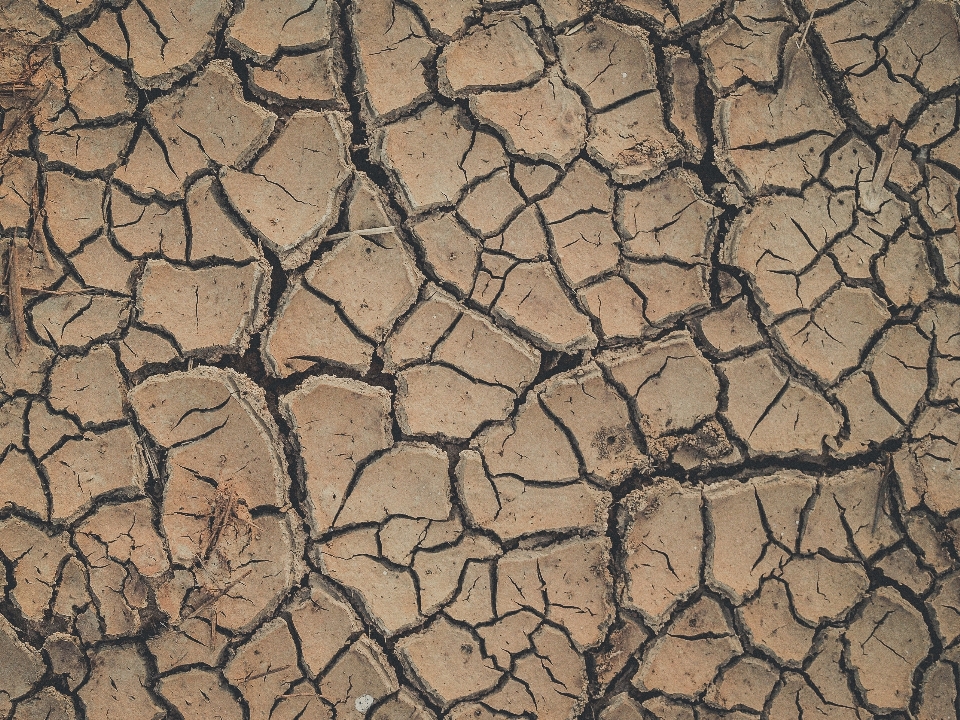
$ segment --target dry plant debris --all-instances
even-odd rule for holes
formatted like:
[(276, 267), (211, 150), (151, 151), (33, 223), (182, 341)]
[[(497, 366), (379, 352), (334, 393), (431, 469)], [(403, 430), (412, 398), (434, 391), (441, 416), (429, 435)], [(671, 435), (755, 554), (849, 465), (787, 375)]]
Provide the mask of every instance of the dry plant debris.
[(960, 12), (950, 0), (516, 0), (0, 0), (0, 719), (337, 720), (959, 720), (960, 710)]

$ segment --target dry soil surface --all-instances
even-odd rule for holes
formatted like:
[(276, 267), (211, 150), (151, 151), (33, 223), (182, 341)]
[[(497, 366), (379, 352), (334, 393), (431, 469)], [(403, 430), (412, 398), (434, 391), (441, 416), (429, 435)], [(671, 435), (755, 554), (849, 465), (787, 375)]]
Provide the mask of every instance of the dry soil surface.
[(0, 0), (0, 596), (0, 720), (184, 720), (749, 720), (956, 720), (960, 711), (960, 39), (957, 3), (939, 0), (611, 0)]

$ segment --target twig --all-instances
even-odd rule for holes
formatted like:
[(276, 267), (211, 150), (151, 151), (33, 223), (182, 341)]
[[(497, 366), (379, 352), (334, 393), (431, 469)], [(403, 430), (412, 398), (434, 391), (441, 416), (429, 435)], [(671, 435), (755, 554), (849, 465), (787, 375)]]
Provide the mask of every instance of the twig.
[(802, 49), (805, 43), (807, 35), (812, 25), (815, 15), (819, 8), (821, 0), (816, 0), (811, 11), (808, 19), (804, 26), (801, 36), (797, 43), (798, 49)]
[(354, 235), (369, 236), (373, 236), (385, 234), (395, 231), (395, 226), (384, 226), (375, 228), (353, 230), (326, 236), (326, 240), (340, 240)]

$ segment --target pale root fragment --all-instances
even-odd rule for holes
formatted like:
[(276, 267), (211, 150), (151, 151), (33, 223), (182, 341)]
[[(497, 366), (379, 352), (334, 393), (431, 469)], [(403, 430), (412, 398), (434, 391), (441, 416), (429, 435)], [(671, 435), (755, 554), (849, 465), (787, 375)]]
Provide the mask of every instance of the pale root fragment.
[(662, 627), (673, 608), (699, 586), (700, 569), (704, 538), (700, 492), (683, 488), (675, 480), (667, 480), (647, 489), (635, 491), (624, 499), (623, 505), (626, 521), (624, 536), (625, 566), (626, 574), (619, 592), (620, 601), (626, 607), (640, 612), (649, 626), (655, 629)]
[(330, 528), (342, 505), (349, 485), (358, 465), (372, 453), (385, 449), (392, 444), (390, 413), (390, 397), (387, 391), (355, 381), (327, 376), (320, 376), (307, 381), (296, 390), (281, 399), (281, 411), (293, 430), (303, 461), (301, 472), (306, 489), (311, 530), (316, 536)]
[(504, 137), (508, 151), (533, 159), (564, 165), (574, 158), (583, 147), (587, 139), (586, 112), (578, 95), (564, 85), (558, 74), (552, 73), (528, 88), (498, 92), (486, 92), (470, 97), (470, 110), (483, 122), (488, 124)]
[(248, 223), (280, 259), (286, 270), (302, 265), (322, 240), (322, 236), (336, 222), (337, 210), (352, 172), (347, 158), (344, 120), (338, 113), (301, 110), (292, 116), (269, 148), (260, 155), (247, 172), (224, 167), (219, 174), (227, 199), (244, 221)]
[[(368, 237), (358, 234), (351, 234), (309, 267), (305, 274), (305, 281), (315, 290), (336, 303), (347, 319), (366, 337), (381, 343), (392, 329), (396, 321), (416, 302), (423, 277), (417, 267), (413, 253), (395, 232)], [(360, 204), (374, 203), (380, 217), (377, 224), (382, 226), (386, 217), (378, 197), (372, 187), (365, 184), (353, 201)]]
[(252, 334), (258, 331), (265, 321), (266, 299), (269, 292), (270, 274), (267, 264), (263, 261), (242, 266), (223, 266), (195, 269), (182, 268), (159, 260), (149, 260), (137, 288), (137, 315), (140, 323), (167, 332), (174, 338), (182, 354), (216, 358), (226, 353), (243, 353), (249, 345)]

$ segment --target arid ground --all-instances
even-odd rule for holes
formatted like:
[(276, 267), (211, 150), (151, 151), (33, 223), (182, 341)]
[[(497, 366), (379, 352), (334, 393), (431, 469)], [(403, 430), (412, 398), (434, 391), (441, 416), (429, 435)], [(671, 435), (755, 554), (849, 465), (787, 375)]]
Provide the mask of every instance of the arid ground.
[(960, 711), (960, 38), (957, 3), (944, 0), (608, 0), (0, 0), (0, 719), (29, 720), (867, 720), (956, 720)]

